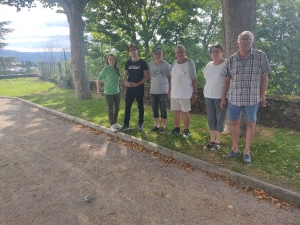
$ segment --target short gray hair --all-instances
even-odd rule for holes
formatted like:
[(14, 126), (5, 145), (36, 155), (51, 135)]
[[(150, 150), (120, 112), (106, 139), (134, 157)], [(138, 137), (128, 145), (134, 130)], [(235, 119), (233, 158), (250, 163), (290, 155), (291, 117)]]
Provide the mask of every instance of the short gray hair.
[(182, 45), (177, 45), (175, 49), (176, 52), (176, 49), (180, 49), (179, 48), (184, 50), (186, 53), (186, 48)]
[(254, 41), (254, 36), (252, 32), (248, 31), (243, 31), (238, 37), (238, 41), (237, 39), (238, 43), (241, 37), (242, 36), (246, 34), (248, 34), (250, 36), (251, 42), (252, 44)]

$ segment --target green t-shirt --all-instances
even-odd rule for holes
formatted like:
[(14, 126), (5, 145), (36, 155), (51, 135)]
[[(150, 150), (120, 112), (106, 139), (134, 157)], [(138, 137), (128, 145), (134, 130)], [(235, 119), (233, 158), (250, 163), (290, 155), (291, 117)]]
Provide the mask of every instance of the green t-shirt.
[(98, 80), (102, 81), (102, 79), (105, 83), (104, 88), (104, 93), (107, 95), (114, 95), (119, 93), (120, 92), (119, 87), (119, 79), (120, 79), (113, 66), (106, 66), (100, 73), (98, 77)]

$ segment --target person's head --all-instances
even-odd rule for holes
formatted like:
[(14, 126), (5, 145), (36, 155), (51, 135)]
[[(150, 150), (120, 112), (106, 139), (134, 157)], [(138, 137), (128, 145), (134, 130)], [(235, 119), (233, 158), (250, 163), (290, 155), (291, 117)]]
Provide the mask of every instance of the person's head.
[(161, 61), (163, 58), (163, 50), (160, 48), (155, 48), (153, 51), (153, 55), (155, 60), (157, 61)]
[(244, 51), (248, 51), (252, 48), (254, 41), (254, 37), (253, 33), (252, 33), (249, 31), (243, 31), (238, 37), (238, 39), (236, 43), (240, 50)]
[(106, 63), (107, 65), (112, 66), (113, 66), (117, 74), (120, 76), (120, 74), (119, 69), (117, 65), (117, 61), (116, 57), (112, 54), (110, 54), (107, 56)]
[(131, 57), (135, 57), (138, 56), (138, 48), (135, 44), (131, 43), (127, 49), (128, 52)]
[(184, 46), (182, 45), (177, 45), (175, 49), (175, 54), (177, 59), (180, 60), (184, 59), (186, 55), (186, 50)]
[(212, 59), (215, 60), (221, 59), (223, 55), (223, 48), (221, 44), (215, 44), (211, 46), (210, 49), (210, 54)]
[(106, 64), (112, 66), (116, 66), (114, 65), (118, 63), (117, 62), (116, 58), (113, 54), (109, 54), (106, 59)]

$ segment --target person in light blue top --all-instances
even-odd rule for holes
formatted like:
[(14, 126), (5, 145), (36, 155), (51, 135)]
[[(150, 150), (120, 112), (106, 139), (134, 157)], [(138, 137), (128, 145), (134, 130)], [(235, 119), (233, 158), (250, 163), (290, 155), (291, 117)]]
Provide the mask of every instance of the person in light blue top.
[(120, 93), (119, 84), (120, 74), (116, 58), (113, 54), (109, 54), (106, 60), (106, 62), (107, 66), (101, 71), (97, 79), (97, 93), (100, 94), (100, 81), (104, 81), (105, 82), (104, 91), (108, 109), (108, 113), (109, 121), (111, 125), (111, 129), (113, 132), (117, 132), (117, 129), (122, 127), (117, 123), (118, 117), (118, 115), (120, 107)]

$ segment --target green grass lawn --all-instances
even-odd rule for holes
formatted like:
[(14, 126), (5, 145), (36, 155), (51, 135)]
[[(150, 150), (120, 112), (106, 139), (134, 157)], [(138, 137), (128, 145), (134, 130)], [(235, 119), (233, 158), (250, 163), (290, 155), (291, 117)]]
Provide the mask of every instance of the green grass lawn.
[[(231, 140), (230, 135), (224, 135), (222, 139), (222, 149), (217, 152), (203, 149), (203, 147), (209, 140), (209, 133), (206, 116), (195, 114), (191, 114), (191, 124), (190, 129), (192, 135), (187, 141), (180, 136), (169, 136), (165, 134), (154, 133), (149, 131), (153, 126), (152, 113), (150, 105), (145, 107), (145, 132), (139, 133), (137, 129), (138, 110), (135, 103), (132, 108), (131, 122), (130, 125), (132, 129), (126, 133), (158, 144), (177, 151), (206, 161), (255, 178), (298, 192), (300, 192), (300, 132), (292, 131), (287, 129), (273, 128), (258, 126), (259, 136), (255, 138), (251, 150), (252, 160), (252, 164), (243, 164), (241, 155), (235, 159), (225, 159), (224, 156), (230, 150), (231, 144)], [(104, 97), (93, 94), (93, 99), (89, 100), (79, 100), (75, 99), (75, 91), (72, 89), (63, 89), (52, 83), (39, 80), (38, 78), (17, 78), (0, 80), (0, 95), (20, 97), (49, 108), (99, 124), (108, 127), (109, 125), (107, 114), (107, 109)], [(124, 116), (124, 101), (121, 101), (121, 110), (119, 116), (119, 124), (122, 124)], [(169, 130), (173, 128), (173, 114), (170, 110), (167, 126)], [(240, 148), (242, 150), (246, 139), (240, 138)]]

